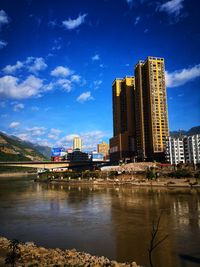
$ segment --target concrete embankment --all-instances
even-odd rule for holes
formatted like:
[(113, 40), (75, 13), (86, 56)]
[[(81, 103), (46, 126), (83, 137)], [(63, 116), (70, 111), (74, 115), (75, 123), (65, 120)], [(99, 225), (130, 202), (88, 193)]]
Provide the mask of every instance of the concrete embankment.
[[(58, 248), (54, 249), (49, 249), (42, 247), (37, 247), (34, 243), (30, 242), (26, 242), (25, 244), (19, 244), (20, 253), (20, 257), (18, 261), (16, 266), (26, 267), (31, 266), (88, 266), (92, 266), (99, 267), (103, 266), (122, 267), (140, 267), (135, 262), (129, 263), (119, 263), (115, 261), (112, 261), (107, 258), (103, 256), (102, 257), (94, 256), (83, 252), (79, 252), (74, 249), (68, 250), (62, 250)], [(8, 252), (10, 252), (10, 247), (9, 249), (10, 242), (7, 238), (0, 237), (0, 266), (4, 266), (4, 261)]]
[(72, 185), (88, 185), (109, 186), (128, 186), (149, 187), (153, 187), (174, 188), (178, 187), (187, 188), (200, 188), (200, 184), (196, 183), (196, 179), (192, 178), (193, 179), (179, 179), (161, 178), (157, 180), (139, 179), (133, 179), (127, 180), (120, 179), (122, 180), (116, 179), (97, 179), (89, 180), (85, 179), (81, 180), (75, 179), (67, 180), (69, 179), (48, 179), (44, 180), (36, 177), (35, 182), (43, 182), (51, 184)]

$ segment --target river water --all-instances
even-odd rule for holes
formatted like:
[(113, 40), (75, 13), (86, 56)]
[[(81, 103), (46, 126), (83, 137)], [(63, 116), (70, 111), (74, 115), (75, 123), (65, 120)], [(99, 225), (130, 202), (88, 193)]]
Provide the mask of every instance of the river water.
[(192, 267), (200, 266), (200, 190), (194, 189), (181, 189), (145, 188), (125, 186), (86, 186), (52, 185), (34, 183), (33, 179), (28, 178), (0, 178), (0, 235), (13, 239), (17, 239), (21, 241), (33, 241), (38, 245), (49, 247), (72, 248), (99, 256), (103, 255), (118, 261), (134, 261), (144, 266), (149, 266), (148, 259), (148, 250), (153, 219), (155, 222), (162, 211), (162, 214), (157, 238), (158, 242), (163, 236), (168, 235), (167, 239), (158, 246), (153, 253), (153, 260), (156, 267)]

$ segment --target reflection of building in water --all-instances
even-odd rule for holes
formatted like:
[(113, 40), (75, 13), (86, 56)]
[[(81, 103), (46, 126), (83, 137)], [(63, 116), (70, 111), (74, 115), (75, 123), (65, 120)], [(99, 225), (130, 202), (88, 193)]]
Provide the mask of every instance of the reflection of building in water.
[[(133, 261), (133, 260), (142, 265), (147, 266), (148, 262), (148, 250), (150, 239), (150, 233), (152, 229), (152, 221), (158, 218), (161, 210), (163, 211), (158, 234), (158, 240), (167, 234), (169, 234), (169, 236), (152, 255), (156, 266), (177, 266), (175, 260), (171, 255), (175, 251), (176, 243), (176, 237), (174, 232), (172, 235), (173, 224), (173, 220), (171, 220), (171, 212), (170, 212), (173, 201), (167, 191), (156, 190), (149, 188), (145, 189), (129, 188), (124, 188), (120, 187), (118, 191), (113, 191), (113, 196), (111, 213), (111, 217), (113, 228), (113, 233), (115, 234), (116, 242), (116, 257), (118, 261)], [(164, 259), (165, 265), (162, 264)]]
[(195, 190), (191, 191), (190, 192), (190, 197), (188, 197), (188, 194), (183, 194), (177, 197), (173, 204), (173, 209), (174, 213), (176, 216), (176, 220), (177, 228), (179, 228), (183, 225), (188, 226), (190, 226), (191, 229), (198, 228), (200, 229), (200, 199), (199, 192)]

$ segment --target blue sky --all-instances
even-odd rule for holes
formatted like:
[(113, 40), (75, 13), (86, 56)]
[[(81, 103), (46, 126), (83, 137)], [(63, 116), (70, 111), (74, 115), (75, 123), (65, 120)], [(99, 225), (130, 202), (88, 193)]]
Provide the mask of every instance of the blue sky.
[(78, 135), (82, 137), (86, 149), (93, 149), (99, 141), (107, 141), (112, 135), (112, 107), (111, 88), (112, 82), (115, 78), (133, 74), (133, 69), (138, 60), (143, 60), (148, 56), (165, 57), (170, 130), (187, 129), (200, 124), (200, 29), (199, 14), (200, 2), (193, 0), (103, 0), (76, 0), (45, 0), (41, 1), (37, 0), (0, 0), (0, 112), (1, 130), (9, 134), (13, 134), (25, 140), (53, 146), (63, 145), (71, 148), (73, 136)]

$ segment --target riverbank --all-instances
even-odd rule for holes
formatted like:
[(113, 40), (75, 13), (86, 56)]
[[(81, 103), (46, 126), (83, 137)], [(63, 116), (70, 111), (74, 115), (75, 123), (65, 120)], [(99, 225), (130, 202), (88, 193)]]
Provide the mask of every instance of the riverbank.
[[(19, 245), (20, 253), (20, 257), (18, 261), (16, 266), (26, 267), (31, 266), (73, 266), (90, 266), (99, 267), (103, 266), (122, 267), (141, 267), (134, 262), (130, 263), (120, 263), (109, 259), (103, 256), (99, 257), (100, 256), (94, 256), (84, 252), (79, 252), (75, 249), (67, 250), (62, 250), (58, 248), (54, 249), (41, 247), (37, 246), (32, 242), (27, 242)], [(11, 241), (6, 238), (0, 236), (0, 266), (4, 266), (4, 263), (7, 253), (11, 251), (9, 247)]]
[(116, 179), (105, 179), (107, 180), (101, 179), (88, 179), (90, 180), (82, 179), (84, 180), (78, 179), (53, 179), (43, 180), (39, 178), (35, 178), (35, 182), (44, 182), (50, 184), (60, 184), (62, 185), (66, 184), (71, 185), (96, 185), (109, 186), (116, 185), (114, 186), (122, 185), (127, 186), (125, 185), (144, 187), (158, 187), (173, 188), (177, 187), (190, 188), (200, 188), (200, 184), (197, 183), (195, 178), (187, 179), (181, 179), (165, 178), (161, 178), (156, 180), (140, 179), (125, 179), (127, 180), (120, 179), (122, 180)]

